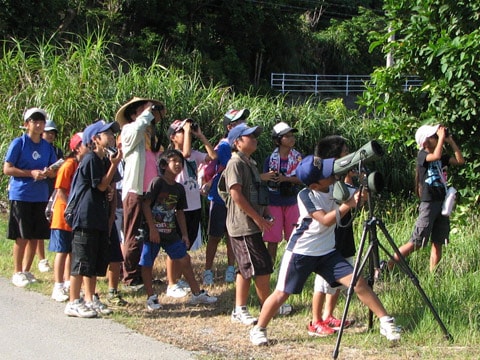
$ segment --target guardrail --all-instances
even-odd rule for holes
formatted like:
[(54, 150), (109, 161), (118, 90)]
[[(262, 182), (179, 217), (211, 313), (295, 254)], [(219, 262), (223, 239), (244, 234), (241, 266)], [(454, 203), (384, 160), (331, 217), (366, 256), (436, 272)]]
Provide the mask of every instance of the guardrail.
[[(340, 93), (347, 95), (362, 93), (365, 89), (366, 85), (370, 80), (370, 75), (330, 75), (306, 74), (271, 73), (271, 88), (275, 90), (279, 91), (283, 94), (288, 93), (312, 93), (316, 95), (323, 93)], [(406, 76), (403, 87), (404, 91), (409, 91), (409, 88), (421, 86), (422, 81), (419, 77), (413, 76)]]

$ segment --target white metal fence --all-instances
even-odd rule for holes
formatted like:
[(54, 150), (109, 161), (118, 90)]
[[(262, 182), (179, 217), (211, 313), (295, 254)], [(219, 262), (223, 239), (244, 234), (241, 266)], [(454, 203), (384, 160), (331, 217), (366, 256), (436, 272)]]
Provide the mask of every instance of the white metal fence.
[[(304, 93), (317, 95), (323, 93), (341, 93), (347, 96), (353, 94), (362, 93), (365, 89), (366, 85), (370, 80), (370, 75), (330, 75), (306, 74), (271, 73), (271, 88), (282, 93)], [(406, 92), (412, 87), (417, 87), (421, 85), (422, 81), (419, 77), (413, 76), (407, 76), (403, 87)]]

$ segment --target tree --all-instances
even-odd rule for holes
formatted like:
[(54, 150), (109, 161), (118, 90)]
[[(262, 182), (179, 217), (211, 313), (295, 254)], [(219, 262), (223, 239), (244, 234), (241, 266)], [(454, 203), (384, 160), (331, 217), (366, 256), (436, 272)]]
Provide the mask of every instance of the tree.
[[(415, 129), (425, 122), (446, 124), (450, 129), (468, 161), (466, 166), (459, 171), (455, 181), (461, 188), (462, 195), (475, 197), (479, 190), (480, 168), (480, 160), (475, 156), (480, 150), (478, 139), (480, 132), (478, 121), (480, 86), (480, 64), (477, 59), (480, 49), (480, 1), (422, 0), (388, 0), (384, 8), (391, 33), (387, 30), (382, 34), (377, 34), (377, 40), (371, 47), (382, 46), (384, 53), (392, 52), (395, 64), (388, 68), (378, 68), (372, 75), (372, 85), (365, 94), (361, 102), (374, 116), (383, 116), (378, 127), (380, 136), (393, 146), (407, 142), (413, 144), (413, 136)], [(422, 81), (422, 86), (404, 89), (405, 75), (417, 75)], [(387, 41), (392, 32), (395, 36), (395, 40)]]

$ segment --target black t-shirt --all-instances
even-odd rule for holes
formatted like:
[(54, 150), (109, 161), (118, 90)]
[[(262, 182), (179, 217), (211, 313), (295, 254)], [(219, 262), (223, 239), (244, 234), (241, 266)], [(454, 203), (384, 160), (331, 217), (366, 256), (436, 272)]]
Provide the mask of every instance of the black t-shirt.
[(148, 190), (145, 194), (145, 198), (150, 199), (151, 203), (152, 213), (155, 225), (160, 235), (161, 242), (170, 242), (177, 241), (181, 238), (179, 229), (176, 228), (176, 211), (185, 209), (187, 206), (186, 194), (183, 185), (178, 183), (172, 184), (168, 184), (162, 177), (156, 177), (151, 182)]
[[(356, 251), (355, 246), (353, 229), (351, 223), (349, 226), (344, 227), (336, 225), (338, 226), (335, 229), (335, 247), (340, 253), (344, 258), (346, 258), (354, 256)], [(352, 217), (350, 210), (345, 216), (341, 218), (340, 224), (343, 225), (348, 224)]]
[(449, 164), (449, 155), (442, 155), (441, 160), (431, 162), (427, 162), (426, 159), (428, 152), (423, 149), (419, 151), (417, 158), (417, 166), (418, 180), (421, 191), (420, 198), (421, 201), (429, 202), (434, 201), (443, 201), (446, 194), (445, 185), (442, 181), (443, 174), (441, 173), (443, 168)]
[(75, 182), (72, 186), (74, 186), (76, 191), (81, 191), (82, 193), (76, 208), (74, 215), (72, 227), (74, 230), (78, 228), (104, 231), (108, 231), (108, 218), (106, 192), (98, 190), (97, 186), (101, 183), (102, 179), (105, 175), (110, 164), (109, 161), (105, 161), (97, 156), (92, 150), (83, 157), (78, 167)]

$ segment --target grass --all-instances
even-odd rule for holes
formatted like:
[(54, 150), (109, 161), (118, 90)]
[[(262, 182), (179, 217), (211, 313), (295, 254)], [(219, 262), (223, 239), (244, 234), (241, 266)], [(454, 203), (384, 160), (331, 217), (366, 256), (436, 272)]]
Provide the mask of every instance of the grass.
[[(436, 274), (428, 273), (429, 250), (416, 252), (408, 258), (408, 263), (433, 306), (453, 338), (451, 342), (446, 340), (443, 332), (410, 279), (399, 271), (394, 271), (375, 283), (374, 288), (387, 309), (403, 327), (404, 332), (400, 343), (390, 343), (378, 333), (378, 321), (374, 318), (373, 329), (368, 330), (368, 311), (354, 295), (347, 317), (356, 319), (356, 325), (344, 332), (339, 349), (339, 359), (439, 359), (480, 359), (480, 284), (478, 280), (478, 267), (479, 249), (477, 243), (480, 233), (478, 222), (473, 218), (469, 225), (455, 226), (463, 221), (453, 218), (451, 244), (445, 248), (444, 256)], [(199, 359), (269, 359), (303, 359), (307, 357), (330, 358), (335, 346), (336, 337), (310, 338), (305, 330), (310, 318), (310, 308), (313, 285), (313, 276), (301, 294), (290, 297), (289, 302), (294, 306), (294, 313), (287, 317), (276, 317), (269, 326), (268, 333), (273, 345), (260, 348), (251, 346), (248, 340), (248, 328), (241, 325), (231, 324), (229, 316), (234, 303), (234, 285), (226, 285), (222, 280), (226, 265), (225, 247), (220, 246), (214, 271), (216, 278), (215, 285), (209, 288), (209, 292), (219, 298), (216, 306), (188, 306), (185, 299), (171, 299), (164, 296), (166, 287), (164, 283), (155, 285), (164, 309), (153, 314), (145, 311), (145, 295), (126, 295), (129, 307), (114, 312), (113, 319), (144, 334), (194, 352)], [(389, 233), (398, 245), (407, 240), (417, 213), (414, 205), (398, 209), (389, 217), (395, 221), (385, 221)], [(0, 246), (0, 276), (10, 277), (12, 269), (12, 241), (1, 241)], [(31, 286), (32, 290), (49, 296), (53, 285), (51, 273), (37, 274), (40, 282)], [(203, 269), (204, 252), (204, 248), (191, 254), (199, 280)], [(161, 254), (157, 260), (154, 275), (165, 282), (165, 255)], [(255, 315), (261, 311), (252, 290), (249, 305)], [(364, 214), (354, 225), (360, 240)], [(337, 310), (337, 316), (341, 318), (345, 297), (341, 297)], [(105, 280), (99, 279), (99, 292), (105, 294), (107, 287)], [(0, 220), (0, 230), (5, 233), (6, 215), (2, 214)], [(388, 243), (379, 230), (378, 237), (380, 243), (388, 248)], [(274, 287), (276, 274), (271, 278)], [(48, 253), (48, 257), (53, 261), (53, 254)], [(279, 252), (279, 258), (283, 250), (283, 244)]]

